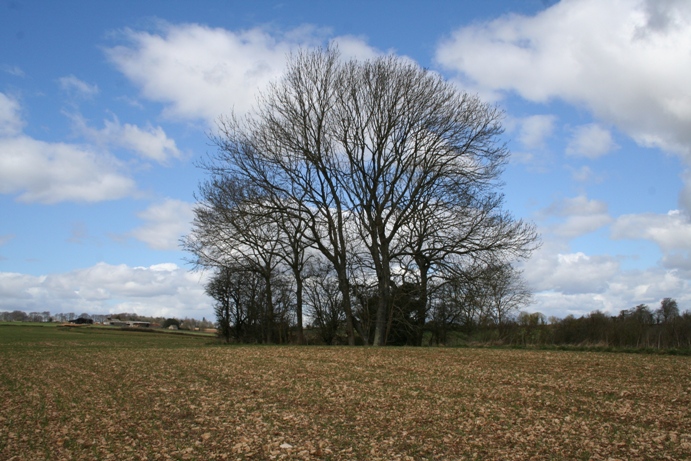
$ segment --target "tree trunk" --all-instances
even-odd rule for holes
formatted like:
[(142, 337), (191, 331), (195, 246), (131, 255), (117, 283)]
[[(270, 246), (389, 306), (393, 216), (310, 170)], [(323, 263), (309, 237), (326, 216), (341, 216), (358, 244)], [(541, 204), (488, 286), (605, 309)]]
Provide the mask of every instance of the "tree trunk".
[(372, 245), (370, 251), (374, 261), (378, 279), (378, 293), (379, 297), (375, 325), (374, 346), (385, 346), (389, 332), (387, 326), (389, 322), (387, 322), (389, 311), (392, 307), (391, 292), (391, 283), (390, 264), (388, 251), (389, 249), (383, 236), (373, 236), (372, 240)]
[(303, 281), (300, 273), (297, 270), (295, 274), (296, 286), (296, 306), (297, 328), (297, 340), (298, 344), (303, 345), (305, 344), (305, 340), (303, 326)]
[(271, 276), (265, 276), (266, 309), (267, 309), (265, 327), (265, 341), (267, 344), (271, 344), (273, 340), (272, 330), (273, 330), (274, 317), (273, 296), (272, 291)]
[(417, 319), (416, 332), (416, 346), (422, 346), (425, 323), (427, 314), (428, 294), (428, 266), (418, 264), (420, 271), (420, 283), (419, 290)]
[(379, 296), (378, 302), (377, 313), (375, 321), (375, 332), (373, 344), (375, 346), (385, 346), (388, 334), (387, 327), (388, 314), (390, 306), (390, 283), (385, 280), (380, 280), (378, 292)]
[(337, 272), (339, 281), (339, 288), (341, 292), (344, 310), (346, 315), (346, 331), (348, 339), (348, 343), (351, 347), (355, 345), (352, 308), (350, 297), (350, 284), (348, 280), (347, 275), (342, 268), (337, 268)]

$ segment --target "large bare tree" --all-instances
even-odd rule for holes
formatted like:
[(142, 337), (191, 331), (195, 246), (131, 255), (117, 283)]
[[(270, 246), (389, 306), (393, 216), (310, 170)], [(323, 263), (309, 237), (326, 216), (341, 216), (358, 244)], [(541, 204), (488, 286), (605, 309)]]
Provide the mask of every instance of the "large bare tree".
[(373, 344), (385, 345), (392, 316), (394, 285), (404, 267), (418, 274), (421, 294), (417, 318), (419, 343), (427, 312), (427, 280), (435, 268), (473, 264), (476, 259), (493, 260), (527, 256), (536, 237), (533, 227), (515, 220), (501, 209), (502, 199), (495, 191), (509, 152), (500, 141), (502, 111), (460, 91), (440, 76), (407, 60), (390, 55), (366, 61), (343, 60), (336, 49), (330, 48), (301, 52), (291, 56), (284, 76), (265, 91), (249, 116), (222, 118), (214, 141), (220, 149), (205, 165), (215, 178), (235, 177), (261, 191), (261, 207), (266, 216), (281, 216), (299, 230), (304, 245), (314, 247), (332, 265), (338, 280), (349, 343), (354, 345), (354, 331), (359, 327), (351, 305), (353, 252), (357, 252), (377, 286), (377, 305)]
[(263, 190), (268, 198), (264, 203), (270, 213), (281, 213), (303, 222), (306, 230), (304, 236), (332, 264), (337, 275), (346, 317), (346, 326), (349, 344), (355, 343), (348, 268), (349, 235), (347, 221), (352, 218), (351, 207), (343, 190), (339, 178), (345, 166), (333, 138), (333, 121), (335, 116), (338, 77), (340, 65), (336, 51), (300, 53), (291, 59), (283, 79), (271, 86), (261, 98), (255, 111), (244, 119), (226, 118), (219, 121), (219, 134), (214, 138), (219, 148), (217, 155), (207, 166), (214, 175), (238, 174)]

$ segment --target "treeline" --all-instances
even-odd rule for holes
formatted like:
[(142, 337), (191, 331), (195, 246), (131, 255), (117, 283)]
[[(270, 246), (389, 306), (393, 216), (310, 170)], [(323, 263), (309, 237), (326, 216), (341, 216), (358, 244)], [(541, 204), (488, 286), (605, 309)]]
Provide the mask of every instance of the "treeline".
[(0, 321), (8, 322), (12, 321), (21, 322), (55, 322), (64, 323), (73, 321), (80, 318), (93, 320), (96, 323), (104, 323), (110, 320), (148, 322), (154, 325), (166, 326), (172, 324), (176, 325), (183, 329), (192, 329), (199, 328), (201, 329), (214, 328), (214, 323), (204, 318), (201, 320), (186, 317), (181, 319), (160, 317), (145, 316), (134, 313), (100, 314), (95, 314), (83, 313), (78, 315), (74, 312), (64, 313), (57, 313), (51, 314), (50, 311), (36, 312), (26, 312), (18, 310), (12, 311), (0, 311)]
[[(445, 286), (436, 291), (434, 301), (421, 330), (416, 327), (419, 323), (416, 318), (420, 301), (414, 285), (406, 285), (395, 288), (393, 313), (388, 322), (388, 345), (454, 346), (463, 345), (557, 346), (653, 349), (691, 349), (691, 311), (680, 312), (676, 300), (669, 298), (662, 300), (660, 307), (654, 310), (643, 304), (622, 311), (616, 316), (597, 311), (578, 317), (571, 315), (564, 318), (548, 317), (540, 313), (517, 312), (518, 304), (508, 303), (506, 292), (502, 294), (476, 283), (456, 286)], [(344, 314), (335, 281), (325, 278), (315, 278), (306, 284), (306, 301), (308, 320), (305, 327), (305, 342), (309, 344), (347, 344)], [(243, 278), (246, 284), (226, 285), (236, 290), (229, 304), (230, 310), (225, 322), (219, 322), (218, 336), (230, 342), (263, 343), (266, 325), (262, 320), (266, 312), (261, 302), (261, 280)], [(291, 303), (291, 287), (287, 284), (280, 289), (283, 293), (281, 301), (276, 304), (274, 323), (276, 343), (298, 343), (297, 328)], [(357, 320), (371, 329), (377, 303), (375, 291), (354, 293)], [(368, 344), (358, 334), (355, 344)]]
[[(337, 276), (331, 268), (316, 259), (307, 263), (301, 282), (302, 306), (306, 322), (302, 340), (297, 319), (295, 280), (288, 274), (275, 270), (269, 279), (271, 291), (267, 290), (266, 279), (262, 274), (239, 266), (221, 268), (207, 284), (207, 293), (216, 301), (215, 308), (219, 336), (227, 342), (246, 343), (267, 343), (348, 344), (345, 310)], [(483, 269), (471, 274), (467, 272), (463, 278), (433, 280), (427, 285), (426, 294), (422, 295), (420, 285), (409, 281), (391, 281), (391, 303), (385, 329), (386, 344), (416, 346), (445, 343), (457, 332), (476, 333), (481, 330), (494, 329), (502, 338), (508, 331), (516, 312), (530, 301), (531, 294), (516, 271), (508, 265)], [(356, 327), (355, 344), (370, 344), (375, 332), (377, 311), (380, 301), (376, 283), (354, 280), (350, 282), (352, 316)]]
[(597, 346), (618, 348), (691, 349), (691, 310), (680, 313), (676, 300), (669, 298), (664, 298), (659, 308), (652, 310), (644, 303), (633, 308), (620, 311), (619, 315), (613, 316), (598, 311), (576, 318), (572, 314), (562, 319), (552, 318), (548, 320), (540, 313), (529, 314), (525, 313), (519, 314), (506, 331), (502, 341), (508, 344), (521, 345), (562, 345)]

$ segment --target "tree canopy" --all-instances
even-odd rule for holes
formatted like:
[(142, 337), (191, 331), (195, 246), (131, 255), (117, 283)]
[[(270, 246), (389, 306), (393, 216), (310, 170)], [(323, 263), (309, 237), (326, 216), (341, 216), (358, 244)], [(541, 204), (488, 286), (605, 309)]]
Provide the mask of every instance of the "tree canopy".
[(504, 274), (511, 262), (527, 257), (536, 246), (537, 236), (533, 225), (514, 218), (503, 208), (500, 175), (510, 153), (500, 141), (502, 111), (476, 97), (463, 92), (437, 74), (401, 57), (386, 56), (364, 61), (343, 59), (335, 48), (299, 52), (290, 57), (285, 74), (260, 95), (255, 108), (244, 117), (232, 116), (220, 119), (214, 141), (219, 149), (202, 164), (210, 176), (200, 187), (193, 230), (184, 243), (198, 266), (215, 268), (240, 267), (262, 275), (268, 342), (274, 328), (273, 281), (294, 286), (296, 311), (301, 320), (304, 281), (316, 273), (309, 267), (318, 265), (337, 287), (348, 343), (354, 345), (356, 333), (367, 344), (386, 345), (399, 306), (396, 301), (403, 291), (415, 307), (405, 321), (417, 345), (436, 301), (435, 290), (455, 280), (479, 280), (476, 274)]

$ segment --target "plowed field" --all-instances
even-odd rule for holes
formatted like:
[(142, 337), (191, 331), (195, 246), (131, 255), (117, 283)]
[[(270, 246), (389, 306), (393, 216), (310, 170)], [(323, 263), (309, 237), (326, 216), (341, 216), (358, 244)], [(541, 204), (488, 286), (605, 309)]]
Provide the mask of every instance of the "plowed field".
[(691, 357), (603, 353), (482, 349), (217, 346), (212, 339), (166, 334), (129, 333), (95, 328), (72, 329), (0, 326), (0, 460), (103, 460), (369, 459), (586, 460), (612, 460), (691, 459)]

